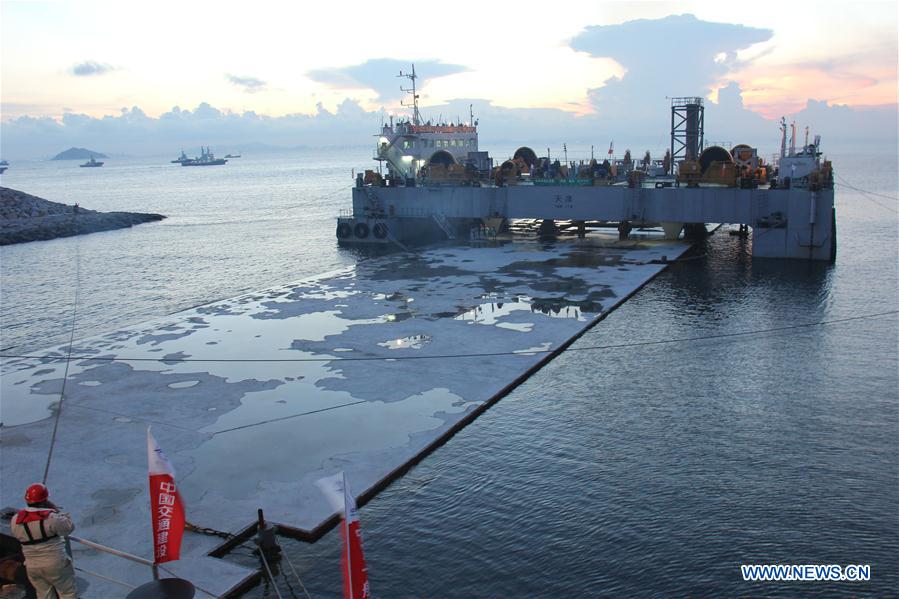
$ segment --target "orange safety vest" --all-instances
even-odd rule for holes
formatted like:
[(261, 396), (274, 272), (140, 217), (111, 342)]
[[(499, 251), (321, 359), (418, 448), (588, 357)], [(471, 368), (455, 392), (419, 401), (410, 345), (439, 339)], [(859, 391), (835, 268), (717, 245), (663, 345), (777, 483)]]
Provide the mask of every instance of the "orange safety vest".
[[(48, 509), (39, 511), (23, 510), (19, 511), (16, 517), (16, 525), (23, 527), (24, 531), (28, 538), (28, 541), (20, 541), (22, 545), (33, 545), (45, 542), (58, 537), (57, 534), (48, 535), (44, 523), (49, 517), (53, 510)], [(38, 522), (40, 537), (36, 537), (29, 524), (32, 522)]]

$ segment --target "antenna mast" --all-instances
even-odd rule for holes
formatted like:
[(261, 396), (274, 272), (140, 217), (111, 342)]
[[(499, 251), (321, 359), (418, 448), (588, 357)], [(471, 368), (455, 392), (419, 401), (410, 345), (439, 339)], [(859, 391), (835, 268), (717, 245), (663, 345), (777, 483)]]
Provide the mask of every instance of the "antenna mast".
[(796, 135), (796, 124), (794, 120), (791, 125), (791, 131), (790, 152), (790, 156), (795, 155)]
[[(403, 73), (401, 70), (398, 76), (410, 79), (412, 83), (411, 89), (400, 86), (401, 91), (412, 94), (413, 100), (413, 125), (421, 125), (421, 119), (418, 104), (419, 95), (417, 94), (416, 87), (416, 82), (417, 76), (415, 72), (414, 63), (412, 63), (412, 73)], [(401, 101), (402, 106), (408, 107), (408, 104), (406, 104)]]
[(786, 157), (786, 145), (787, 129), (787, 125), (784, 117), (782, 117), (780, 124), (780, 129), (782, 133), (781, 146), (781, 158)]

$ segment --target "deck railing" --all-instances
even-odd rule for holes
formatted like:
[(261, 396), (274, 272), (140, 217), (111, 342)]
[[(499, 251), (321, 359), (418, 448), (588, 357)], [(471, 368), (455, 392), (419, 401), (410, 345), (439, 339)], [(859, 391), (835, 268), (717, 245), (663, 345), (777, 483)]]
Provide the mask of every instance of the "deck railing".
[[(150, 567), (152, 572), (153, 579), (159, 579), (158, 567), (153, 561), (85, 539), (71, 535), (66, 538), (71, 542), (75, 542), (95, 550), (106, 553)], [(138, 588), (136, 586), (114, 578), (75, 566), (75, 569), (88, 575), (92, 576), (132, 589)]]

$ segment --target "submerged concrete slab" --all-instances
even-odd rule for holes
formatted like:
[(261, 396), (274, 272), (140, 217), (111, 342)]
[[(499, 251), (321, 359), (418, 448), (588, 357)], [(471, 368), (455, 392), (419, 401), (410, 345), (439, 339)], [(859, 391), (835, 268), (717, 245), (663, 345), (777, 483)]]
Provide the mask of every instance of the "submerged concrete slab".
[[(447, 247), (362, 261), (353, 267), (297, 283), (205, 305), (162, 319), (74, 343), (48, 482), (55, 500), (73, 512), (79, 536), (142, 556), (151, 556), (146, 473), (145, 429), (148, 424), (176, 467), (190, 522), (235, 533), (250, 524), (261, 506), (269, 520), (311, 534), (333, 514), (313, 482), (342, 469), (361, 494), (374, 488), (535, 367), (573, 338), (664, 268), (651, 260), (677, 257), (689, 247), (686, 243), (646, 240), (621, 243), (593, 234), (586, 239), (544, 244), (537, 241), (518, 241), (490, 247)], [(45, 351), (46, 358), (6, 360), (2, 365), (2, 448), (0, 505), (18, 506), (24, 486), (41, 478), (46, 463), (68, 347)], [(239, 582), (248, 571), (205, 555), (222, 539), (187, 532), (181, 560), (171, 568), (217, 595)], [(138, 584), (148, 579), (147, 568), (76, 547), (76, 562), (84, 567)], [(106, 585), (90, 578), (92, 591)]]

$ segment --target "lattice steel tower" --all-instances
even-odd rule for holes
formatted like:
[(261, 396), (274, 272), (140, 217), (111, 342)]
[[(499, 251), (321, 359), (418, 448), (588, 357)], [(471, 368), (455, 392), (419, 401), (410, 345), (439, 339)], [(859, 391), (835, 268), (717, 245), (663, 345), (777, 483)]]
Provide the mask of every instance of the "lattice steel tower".
[(671, 152), (672, 166), (683, 160), (697, 160), (703, 149), (704, 125), (704, 112), (703, 99), (699, 97), (680, 97), (671, 99)]

